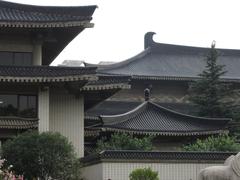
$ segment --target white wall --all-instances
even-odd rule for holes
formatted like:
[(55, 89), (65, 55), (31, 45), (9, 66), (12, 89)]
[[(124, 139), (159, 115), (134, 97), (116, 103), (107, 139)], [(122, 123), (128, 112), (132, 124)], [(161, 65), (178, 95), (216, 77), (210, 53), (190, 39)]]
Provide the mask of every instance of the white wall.
[(213, 163), (215, 162), (209, 163), (171, 163), (167, 162), (159, 163), (144, 162), (140, 163), (134, 162), (103, 162), (101, 163), (85, 167), (82, 169), (82, 173), (84, 176), (86, 180), (109, 180), (107, 179), (116, 180), (128, 180), (129, 175), (134, 169), (139, 168), (146, 168), (150, 167), (153, 171), (158, 171), (159, 177), (160, 180), (197, 180), (197, 175), (201, 169), (205, 168), (206, 167), (217, 165), (221, 165), (221, 163)]
[(50, 90), (50, 98), (49, 119), (50, 119), (49, 128), (50, 131), (59, 132), (63, 135), (65, 136), (72, 142), (79, 157), (83, 157), (84, 155), (84, 101), (83, 96), (81, 96), (77, 98), (73, 95), (67, 94), (69, 93), (64, 93), (56, 92), (56, 90)]
[(83, 180), (87, 179), (85, 180), (102, 180), (103, 178), (103, 164), (101, 163), (93, 165), (92, 165), (85, 168), (83, 168), (81, 172), (82, 172), (81, 176), (85, 179)]

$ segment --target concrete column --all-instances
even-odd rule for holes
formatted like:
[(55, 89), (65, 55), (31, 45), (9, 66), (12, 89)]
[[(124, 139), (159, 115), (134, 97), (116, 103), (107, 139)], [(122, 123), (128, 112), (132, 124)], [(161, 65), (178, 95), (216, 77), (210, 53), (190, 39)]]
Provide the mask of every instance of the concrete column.
[(33, 45), (33, 65), (42, 65), (42, 43), (38, 42), (35, 42)]
[(50, 131), (57, 132), (61, 133), (63, 135), (68, 138), (68, 139), (73, 145), (75, 149), (76, 153), (78, 157), (83, 157), (84, 155), (84, 99), (83, 95), (78, 98), (77, 98), (73, 95), (63, 93), (59, 93), (55, 91), (51, 92), (50, 93)]
[(39, 125), (39, 132), (42, 132), (49, 131), (49, 88), (47, 87), (41, 87), (39, 88), (38, 99), (38, 109)]

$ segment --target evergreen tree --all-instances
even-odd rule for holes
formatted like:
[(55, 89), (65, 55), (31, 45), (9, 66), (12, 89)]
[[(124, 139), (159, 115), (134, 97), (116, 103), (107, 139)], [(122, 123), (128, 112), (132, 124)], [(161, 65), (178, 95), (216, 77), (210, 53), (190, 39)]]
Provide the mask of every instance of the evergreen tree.
[(218, 51), (215, 48), (215, 43), (213, 42), (210, 50), (206, 57), (206, 64), (205, 68), (200, 75), (199, 73), (200, 79), (190, 84), (190, 96), (189, 100), (198, 107), (199, 111), (198, 115), (206, 117), (231, 117), (232, 111), (233, 103), (229, 101), (229, 96), (233, 91), (229, 89), (230, 84), (223, 83), (220, 79), (226, 72), (223, 65), (218, 64), (217, 62), (219, 55)]

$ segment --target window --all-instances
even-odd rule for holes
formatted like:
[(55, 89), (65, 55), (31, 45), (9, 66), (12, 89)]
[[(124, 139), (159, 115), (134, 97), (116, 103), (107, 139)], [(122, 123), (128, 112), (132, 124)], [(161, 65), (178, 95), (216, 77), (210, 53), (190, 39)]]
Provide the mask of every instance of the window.
[(32, 53), (30, 52), (0, 52), (0, 65), (12, 65), (23, 66), (32, 65)]
[(37, 96), (31, 95), (0, 95), (0, 116), (10, 116), (29, 117), (37, 117)]

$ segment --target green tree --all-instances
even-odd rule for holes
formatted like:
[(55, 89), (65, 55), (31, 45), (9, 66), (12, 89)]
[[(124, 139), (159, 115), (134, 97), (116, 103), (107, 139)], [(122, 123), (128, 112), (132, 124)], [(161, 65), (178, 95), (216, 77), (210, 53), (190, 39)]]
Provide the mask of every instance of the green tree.
[(139, 150), (148, 151), (152, 150), (153, 146), (152, 145), (152, 137), (150, 136), (148, 136), (141, 138), (134, 137), (125, 133), (113, 133), (108, 141), (105, 137), (97, 141), (97, 152), (99, 152), (103, 150)]
[(133, 170), (129, 176), (130, 180), (159, 180), (158, 176), (158, 172), (156, 171), (154, 171), (150, 168), (144, 168), (142, 169), (137, 169)]
[(2, 154), (5, 159), (7, 159), (7, 163), (13, 165), (13, 170), (18, 174), (24, 174), (25, 178), (30, 179), (39, 177), (41, 179), (48, 179), (48, 178), (69, 180), (72, 179), (76, 179), (79, 174), (79, 172), (75, 170), (77, 165), (79, 168), (79, 163), (74, 153), (74, 150), (72, 144), (68, 142), (67, 138), (57, 133), (46, 132), (42, 133), (34, 132), (27, 132), (16, 137), (12, 140), (8, 141), (3, 145), (2, 150)]
[(211, 136), (204, 140), (198, 139), (197, 140), (195, 143), (187, 145), (183, 147), (183, 150), (188, 151), (209, 151), (215, 151), (232, 152), (236, 152), (240, 151), (240, 144), (236, 142), (236, 138), (231, 136), (225, 135), (221, 135), (216, 137), (212, 136)]
[(190, 84), (189, 93), (190, 91), (190, 96), (189, 100), (198, 107), (199, 111), (198, 115), (206, 117), (232, 117), (233, 113), (233, 106), (234, 108), (233, 102), (229, 100), (229, 96), (233, 94), (233, 92), (230, 87), (231, 84), (227, 84), (220, 81), (220, 77), (224, 75), (226, 72), (223, 65), (217, 64), (218, 60), (219, 54), (215, 48), (215, 44), (213, 43), (209, 52), (206, 58), (206, 64), (205, 68), (200, 75), (199, 73), (200, 79)]

